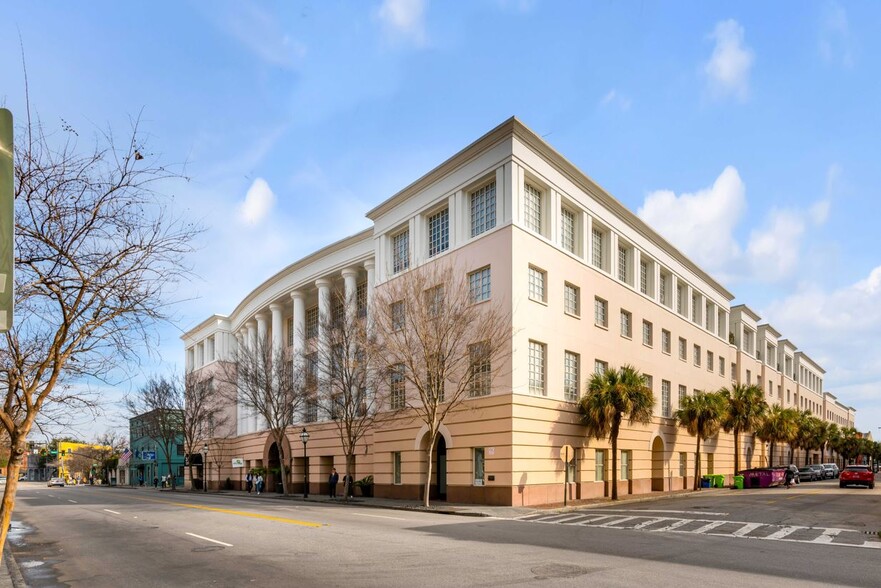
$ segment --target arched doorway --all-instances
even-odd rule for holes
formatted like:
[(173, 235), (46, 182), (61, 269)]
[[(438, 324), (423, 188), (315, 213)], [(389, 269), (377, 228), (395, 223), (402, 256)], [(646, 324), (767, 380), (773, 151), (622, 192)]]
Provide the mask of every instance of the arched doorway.
[(270, 491), (274, 490), (280, 493), (283, 492), (282, 480), (280, 473), (280, 465), (279, 451), (277, 443), (273, 442), (269, 449), (267, 459), (267, 469), (266, 490)]
[(652, 445), (652, 491), (664, 491), (664, 442), (659, 436), (654, 438)]
[(445, 439), (443, 435), (438, 435), (436, 447), (436, 480), (435, 487), (436, 495), (438, 500), (446, 500), (447, 496), (447, 485), (446, 481), (447, 473), (447, 448)]

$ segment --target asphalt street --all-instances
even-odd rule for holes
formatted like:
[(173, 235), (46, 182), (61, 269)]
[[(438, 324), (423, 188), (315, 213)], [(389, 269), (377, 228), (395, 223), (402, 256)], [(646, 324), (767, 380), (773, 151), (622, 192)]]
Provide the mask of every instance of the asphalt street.
[(785, 489), (703, 492), (674, 499), (598, 507), (529, 512), (495, 509), (495, 517), (476, 518), (262, 497), (86, 487), (49, 488), (27, 482), (20, 487), (9, 543), (29, 586), (241, 586), (246, 584), (284, 586), (585, 586), (758, 585), (769, 581), (777, 585), (829, 585), (878, 586), (881, 582), (881, 540), (881, 491), (862, 488), (839, 489), (834, 480)]

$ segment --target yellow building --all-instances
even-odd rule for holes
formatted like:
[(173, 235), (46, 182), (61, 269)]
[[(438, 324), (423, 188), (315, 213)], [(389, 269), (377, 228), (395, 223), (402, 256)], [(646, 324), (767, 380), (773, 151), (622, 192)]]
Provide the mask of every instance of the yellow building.
[(58, 477), (62, 477), (69, 481), (74, 480), (80, 481), (88, 480), (90, 470), (93, 464), (98, 464), (103, 455), (105, 456), (113, 449), (109, 446), (63, 441), (59, 441), (57, 445), (58, 453)]

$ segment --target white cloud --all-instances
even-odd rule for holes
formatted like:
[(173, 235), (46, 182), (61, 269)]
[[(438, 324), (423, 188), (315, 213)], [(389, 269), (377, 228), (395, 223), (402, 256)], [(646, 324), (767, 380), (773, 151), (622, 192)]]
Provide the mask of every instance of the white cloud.
[(751, 270), (754, 276), (765, 276), (765, 281), (792, 275), (798, 265), (802, 238), (805, 232), (804, 216), (793, 211), (775, 209), (770, 212), (762, 228), (755, 230), (751, 233), (746, 251)]
[(678, 196), (671, 190), (660, 190), (649, 193), (636, 214), (693, 259), (702, 267), (711, 271), (723, 271), (742, 254), (733, 236), (733, 232), (746, 207), (745, 186), (736, 169), (728, 165), (710, 187), (691, 193), (683, 193)]
[(425, 17), (428, 0), (384, 0), (378, 10), (377, 14), (384, 27), (388, 32), (397, 37), (403, 37), (409, 39), (417, 45), (422, 45), (426, 42), (425, 23)]
[(631, 99), (620, 94), (614, 89), (613, 89), (604, 95), (600, 102), (600, 106), (604, 107), (609, 106), (617, 106), (621, 110), (627, 112), (630, 108), (632, 103)]
[(826, 6), (821, 21), (820, 28), (819, 51), (822, 59), (828, 63), (850, 68), (854, 66), (853, 43), (848, 22), (847, 14), (843, 7), (836, 2), (829, 2)]
[(246, 193), (245, 200), (240, 204), (239, 211), (240, 218), (248, 225), (257, 225), (266, 217), (274, 205), (276, 198), (268, 183), (262, 178), (256, 178)]
[(307, 52), (306, 46), (281, 30), (279, 26), (281, 19), (276, 15), (268, 12), (251, 3), (211, 3), (210, 18), (216, 22), (219, 27), (238, 41), (249, 51), (261, 60), (271, 65), (292, 69), (301, 63)]
[(754, 62), (754, 52), (744, 44), (744, 29), (734, 19), (718, 22), (711, 36), (715, 41), (715, 46), (711, 57), (704, 65), (703, 71), (707, 78), (710, 93), (715, 97), (721, 98), (733, 95), (742, 101), (747, 100), (749, 93), (749, 79), (752, 66)]

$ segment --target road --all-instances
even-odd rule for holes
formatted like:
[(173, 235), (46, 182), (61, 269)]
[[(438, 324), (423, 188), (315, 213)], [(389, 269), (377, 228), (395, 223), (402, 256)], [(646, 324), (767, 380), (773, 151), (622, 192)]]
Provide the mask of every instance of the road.
[(247, 584), (281, 586), (585, 586), (757, 585), (771, 580), (777, 585), (825, 585), (878, 586), (881, 543), (866, 532), (881, 530), (881, 489), (838, 489), (836, 481), (807, 483), (792, 489), (704, 492), (682, 498), (577, 510), (542, 512), (516, 519), (477, 518), (237, 495), (212, 495), (88, 487), (47, 488), (36, 484), (22, 484), (9, 540), (29, 586), (241, 586)]

